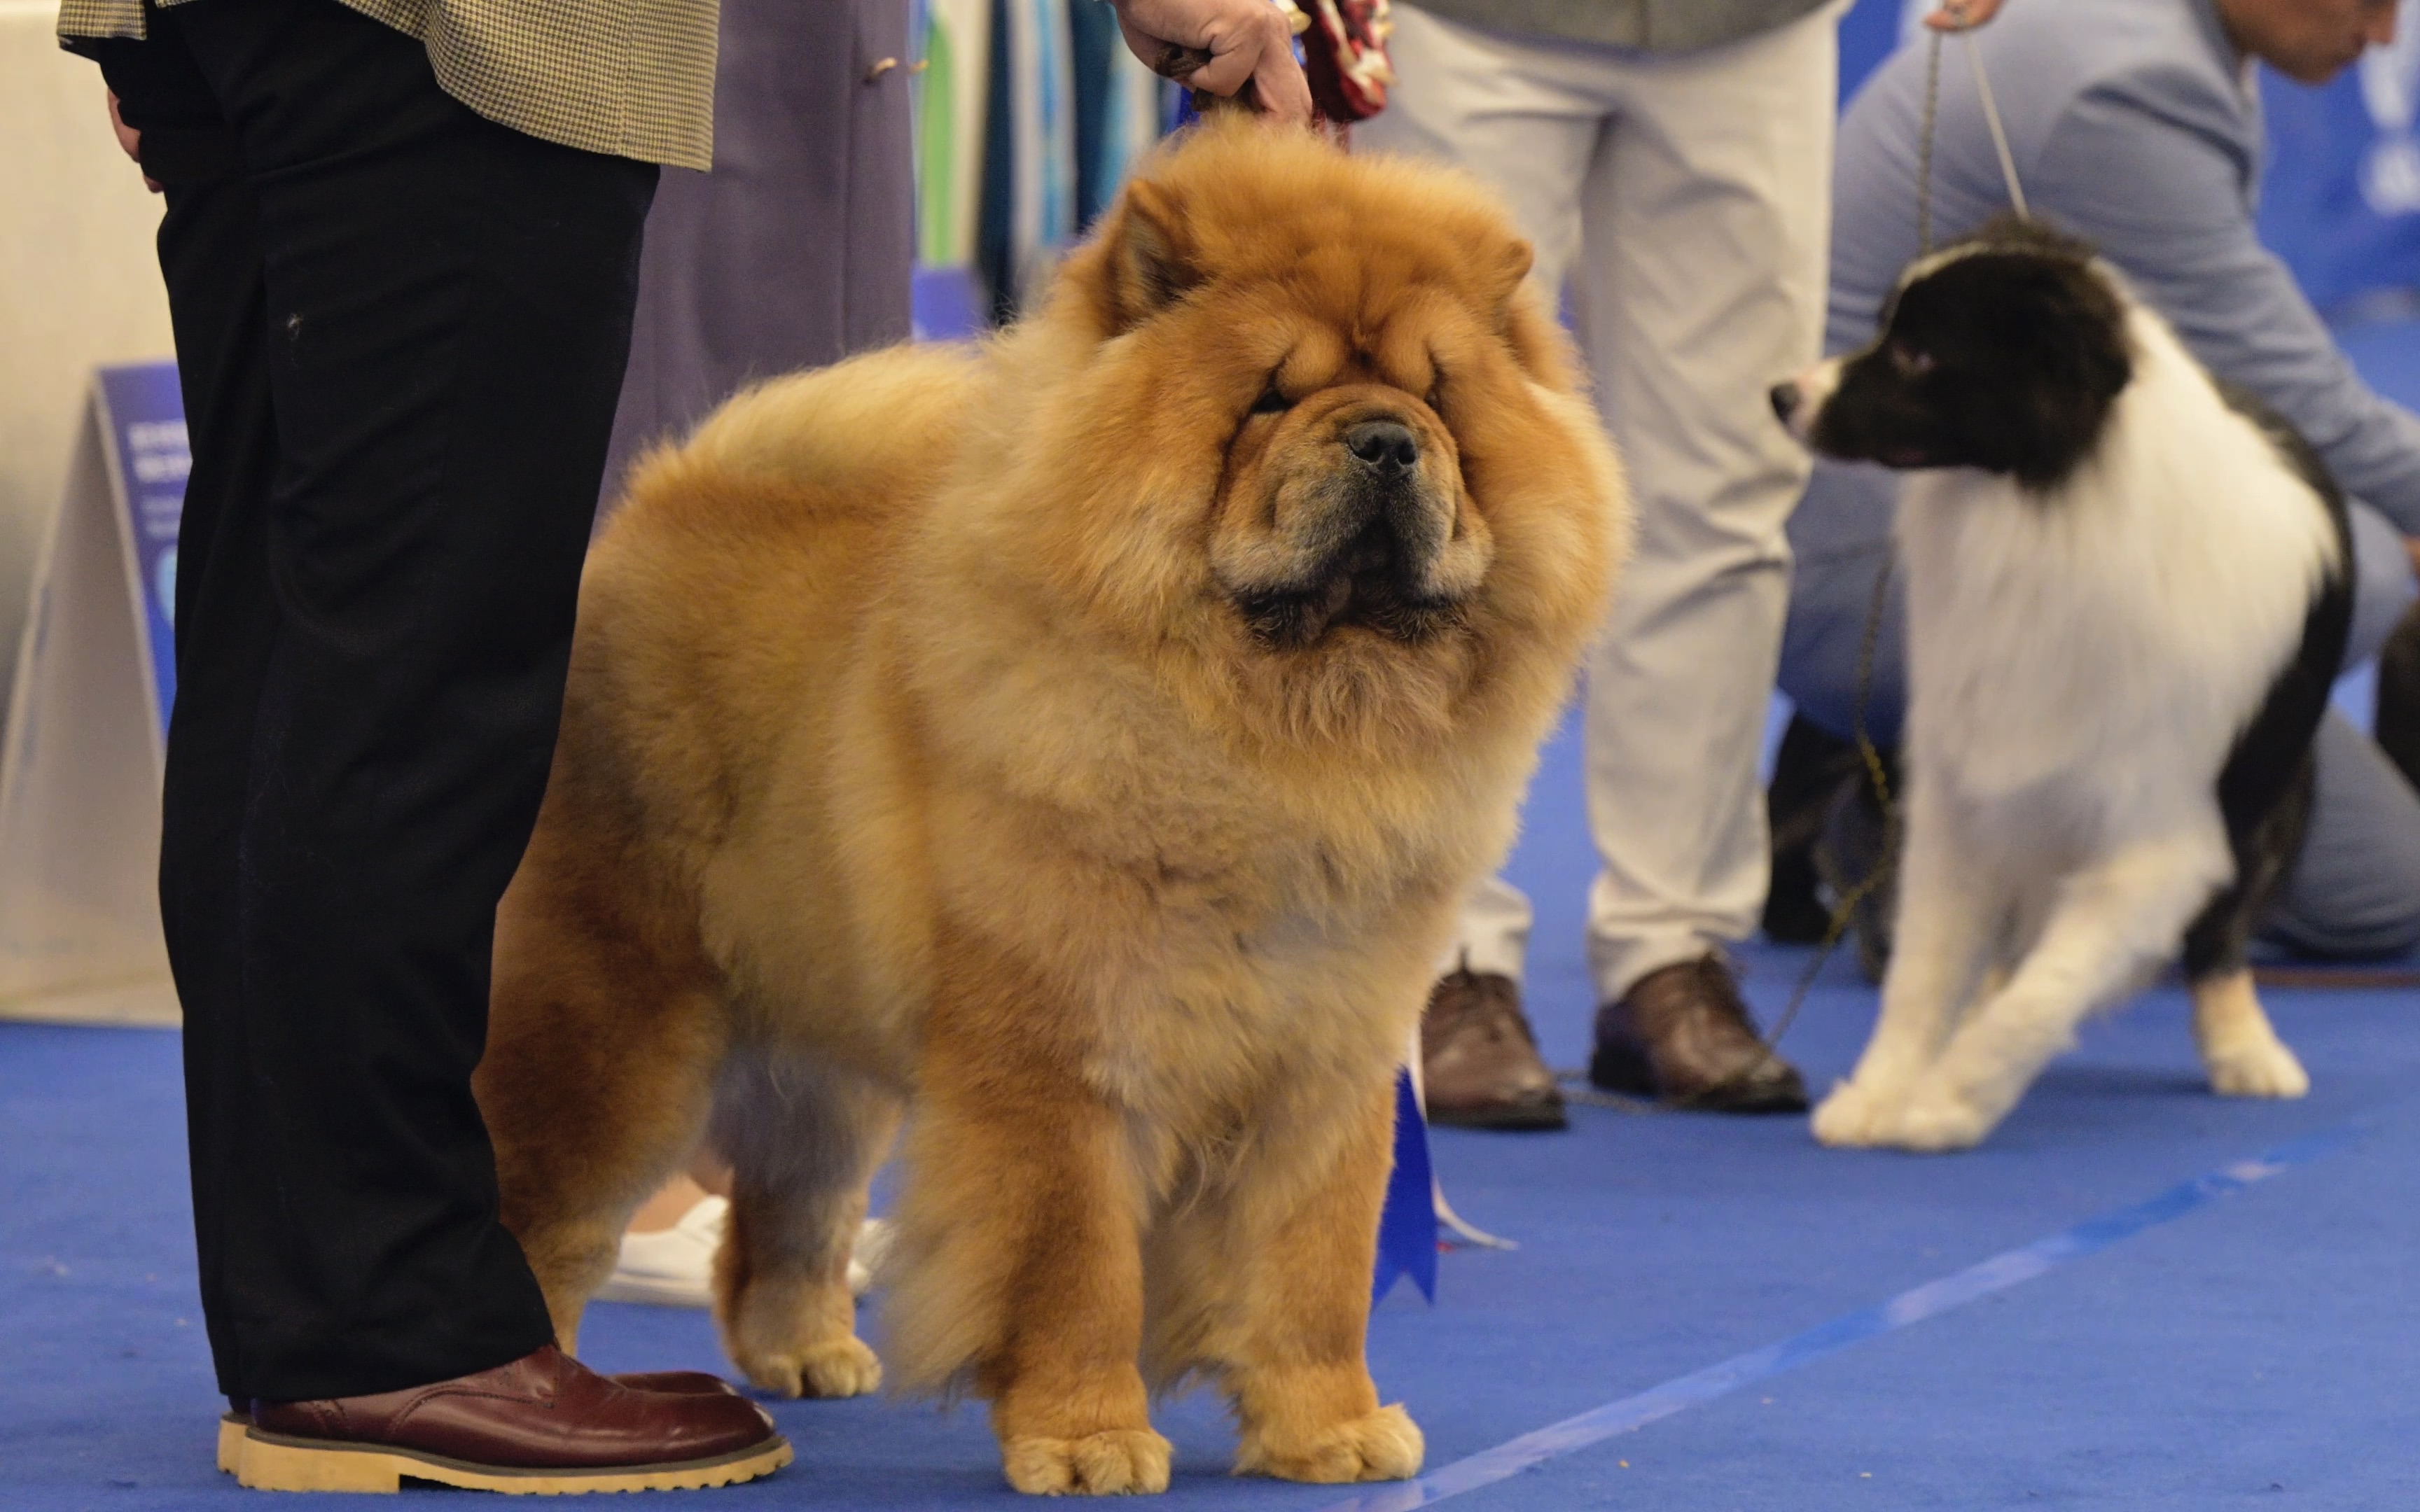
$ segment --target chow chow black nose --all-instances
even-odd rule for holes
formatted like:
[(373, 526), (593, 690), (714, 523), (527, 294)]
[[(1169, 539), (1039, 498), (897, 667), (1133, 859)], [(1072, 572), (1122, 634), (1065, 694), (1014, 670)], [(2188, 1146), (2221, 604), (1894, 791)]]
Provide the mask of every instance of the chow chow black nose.
[(1785, 424), (1790, 422), (1799, 407), (1802, 395), (1799, 386), (1794, 380), (1786, 380), (1774, 386), (1769, 393), (1771, 406), (1777, 418)]
[(1343, 437), (1346, 447), (1364, 464), (1382, 478), (1391, 480), (1412, 471), (1419, 463), (1419, 444), (1411, 429), (1394, 421), (1369, 421), (1352, 426)]

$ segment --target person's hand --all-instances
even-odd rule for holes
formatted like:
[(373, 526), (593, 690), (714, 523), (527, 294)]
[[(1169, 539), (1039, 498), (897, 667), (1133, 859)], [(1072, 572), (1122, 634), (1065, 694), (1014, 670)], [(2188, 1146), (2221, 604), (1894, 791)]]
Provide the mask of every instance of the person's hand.
[(1113, 0), (1121, 29), (1131, 51), (1154, 70), (1194, 88), (1231, 98), (1250, 84), (1258, 109), (1279, 122), (1308, 126), (1312, 108), (1307, 80), (1294, 56), (1287, 13), (1265, 0)]
[[(141, 132), (125, 123), (120, 113), (118, 99), (113, 91), (108, 94), (108, 110), (113, 130), (119, 145), (128, 157), (141, 166), (139, 151)], [(146, 174), (143, 180), (147, 189), (154, 193), (163, 193), (163, 185)]]
[(1999, 9), (2003, 0), (1946, 0), (1938, 8), (1925, 17), (1924, 24), (1934, 31), (1949, 32), (1969, 30), (1988, 23)]

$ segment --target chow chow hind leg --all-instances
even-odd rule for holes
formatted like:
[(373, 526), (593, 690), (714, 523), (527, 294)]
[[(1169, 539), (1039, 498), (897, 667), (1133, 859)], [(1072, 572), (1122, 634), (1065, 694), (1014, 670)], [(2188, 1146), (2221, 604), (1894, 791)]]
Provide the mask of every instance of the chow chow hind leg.
[(1390, 1067), (1368, 1087), (1345, 1094), (1350, 1107), (1325, 1128), (1294, 1129), (1285, 1121), (1244, 1159), (1222, 1191), (1170, 1213), (1152, 1239), (1154, 1374), (1173, 1378), (1198, 1368), (1214, 1372), (1233, 1404), (1241, 1431), (1234, 1470), (1299, 1481), (1327, 1483), (1400, 1479), (1418, 1473), (1424, 1453), (1422, 1434), (1400, 1405), (1383, 1406), (1367, 1366), (1365, 1348), (1379, 1222), (1391, 1165), (1396, 1110), (1394, 1074)]
[(608, 880), (580, 880), (553, 861), (543, 834), (500, 905), (489, 1040), (473, 1085), (496, 1150), (503, 1221), (519, 1240), (547, 1298), (560, 1346), (573, 1351), (584, 1304), (613, 1271), (622, 1233), (637, 1206), (691, 1157), (705, 1124), (717, 1068), (725, 1051), (727, 1020), (713, 972), (676, 930), (636, 917)]
[(868, 1183), (895, 1133), (901, 1105), (897, 1095), (861, 1076), (814, 1061), (764, 1055), (743, 1046), (729, 1061), (715, 1095), (711, 1139), (733, 1167), (730, 1226), (716, 1262), (715, 1314), (729, 1356), (756, 1386), (785, 1396), (846, 1397), (875, 1391), (882, 1378), (878, 1360), (855, 1334), (855, 1304), (846, 1275), (854, 1242), (866, 1212)]

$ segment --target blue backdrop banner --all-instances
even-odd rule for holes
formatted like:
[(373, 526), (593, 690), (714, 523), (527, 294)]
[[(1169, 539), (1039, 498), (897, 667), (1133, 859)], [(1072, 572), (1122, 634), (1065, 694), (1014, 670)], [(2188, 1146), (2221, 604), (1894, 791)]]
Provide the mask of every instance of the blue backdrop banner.
[(2368, 52), (2357, 66), (2321, 88), (2300, 86), (2265, 73), (2261, 85), (2272, 154), (2259, 214), (2262, 239), (2289, 264), (2313, 302), (2332, 316), (2350, 316), (2381, 304), (2385, 313), (2409, 314), (2420, 301), (2420, 141), (2415, 141), (2415, 102), (2420, 102), (2420, 0), (2401, 0), (2396, 42)]

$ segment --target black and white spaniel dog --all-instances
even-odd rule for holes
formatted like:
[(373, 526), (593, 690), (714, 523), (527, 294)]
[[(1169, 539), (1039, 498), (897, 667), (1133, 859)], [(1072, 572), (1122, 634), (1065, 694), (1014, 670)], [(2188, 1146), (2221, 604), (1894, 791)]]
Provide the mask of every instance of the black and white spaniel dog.
[(2348, 525), (2342, 500), (2308, 444), (2258, 402), (2223, 388), (2089, 249), (2033, 224), (2005, 222), (1908, 270), (1872, 345), (1775, 388), (1776, 412), (1818, 453), (1906, 470), (1896, 532), (1909, 596), (1904, 869), (1880, 1021), (1854, 1072), (1812, 1115), (1823, 1143), (1939, 1150), (1974, 1146), (1994, 1128), (2088, 1014), (2120, 1001), (2180, 953), (2193, 997), (2195, 1030), (2213, 1090), (2238, 1096), (2299, 1097), (2308, 1079), (2258, 1005), (2244, 957), (2251, 927), (2298, 850), (2312, 797), (2311, 742), (2345, 645), (2350, 609)]

